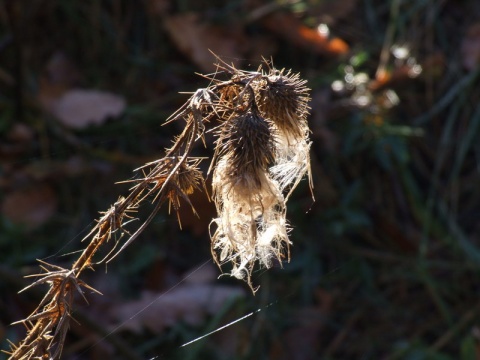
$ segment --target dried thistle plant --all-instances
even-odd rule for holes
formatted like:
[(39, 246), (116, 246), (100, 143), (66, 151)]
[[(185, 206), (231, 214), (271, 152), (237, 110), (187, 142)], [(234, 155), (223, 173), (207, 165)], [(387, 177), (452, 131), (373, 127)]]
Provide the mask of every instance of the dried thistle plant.
[[(175, 212), (181, 205), (182, 200), (191, 206), (189, 197), (195, 190), (205, 190), (205, 180), (199, 168), (200, 159), (191, 155), (193, 144), (201, 139), (205, 145), (204, 133), (208, 123), (218, 122), (213, 130), (216, 137), (215, 153), (210, 165), (209, 173), (212, 177), (213, 200), (219, 216), (211, 221), (216, 228), (211, 238), (212, 257), (220, 268), (227, 263), (232, 263), (231, 275), (246, 281), (255, 293), (250, 277), (256, 263), (269, 269), (275, 261), (289, 260), (289, 229), (286, 217), (286, 201), (305, 174), (310, 178), (308, 111), (309, 90), (297, 74), (277, 70), (267, 61), (255, 72), (238, 70), (218, 59), (218, 72), (206, 77), (211, 82), (207, 88), (197, 90), (191, 97), (167, 122), (180, 120), (185, 122), (184, 130), (174, 141), (163, 158), (137, 168), (138, 178), (128, 181), (132, 186), (128, 195), (121, 198), (98, 218), (96, 225), (84, 239), (87, 244), (79, 257), (69, 269), (43, 263), (40, 278), (24, 290), (40, 284), (49, 284), (49, 290), (33, 313), (21, 322), (27, 327), (27, 336), (17, 345), (11, 344), (10, 359), (56, 359), (60, 357), (71, 314), (75, 292), (83, 296), (83, 288), (94, 290), (78, 278), (84, 270), (111, 261), (140, 235), (166, 201)], [(132, 233), (125, 229), (126, 224), (136, 219), (132, 216), (146, 200), (150, 200), (155, 207), (146, 220)], [(106, 257), (95, 259), (96, 252), (109, 242), (114, 244)]]

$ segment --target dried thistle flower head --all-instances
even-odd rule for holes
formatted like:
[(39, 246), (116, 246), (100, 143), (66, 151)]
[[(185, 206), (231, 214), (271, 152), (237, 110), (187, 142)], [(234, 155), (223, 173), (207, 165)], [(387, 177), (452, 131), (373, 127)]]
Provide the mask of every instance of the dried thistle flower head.
[[(250, 275), (254, 265), (257, 260), (266, 267), (271, 267), (273, 258), (280, 260), (284, 246), (289, 244), (287, 233), (284, 198), (280, 191), (278, 183), (271, 179), (266, 171), (259, 173), (257, 178), (253, 182), (244, 177), (237, 177), (228, 172), (230, 166), (228, 157), (224, 157), (218, 161), (213, 176), (214, 199), (217, 207), (218, 218), (212, 220), (217, 224), (217, 228), (212, 238), (212, 248), (215, 258), (219, 264), (229, 261), (233, 263), (232, 276), (250, 281)], [(215, 251), (220, 251), (220, 256), (216, 255)]]
[[(310, 145), (308, 124), (306, 118), (308, 114), (308, 90), (298, 74), (276, 70), (269, 66), (269, 73), (239, 71), (232, 67), (225, 68), (231, 76), (231, 80), (217, 83), (223, 107), (230, 110), (223, 112), (222, 122), (217, 133), (218, 138), (212, 178), (213, 196), (217, 209), (218, 217), (212, 221), (218, 226), (212, 237), (212, 253), (219, 266), (230, 261), (233, 265), (231, 275), (248, 281), (251, 287), (251, 274), (256, 261), (267, 268), (273, 266), (273, 258), (281, 262), (290, 244), (288, 237), (289, 228), (286, 219), (286, 201), (290, 193), (309, 170), (309, 151)], [(287, 198), (282, 193), (288, 189)]]
[(289, 71), (284, 74), (284, 70), (279, 71), (272, 68), (264, 78), (258, 93), (258, 97), (259, 107), (264, 116), (272, 120), (280, 131), (290, 135), (296, 138), (304, 136), (306, 126), (306, 117), (308, 114), (308, 102), (310, 99), (308, 95), (309, 89), (305, 87), (306, 81), (299, 78), (299, 74), (293, 74)]
[(228, 166), (225, 170), (225, 176), (228, 181), (234, 181), (239, 186), (260, 188), (261, 184), (261, 179), (262, 175), (273, 162), (274, 158), (274, 149), (273, 136), (271, 126), (267, 120), (260, 116), (256, 109), (252, 109), (233, 116), (223, 124), (218, 135), (217, 148), (219, 155), (227, 160)]
[(282, 191), (289, 190), (287, 198), (307, 172), (310, 178), (310, 163), (309, 152), (310, 148), (309, 129), (306, 117), (309, 109), (308, 103), (310, 99), (308, 94), (309, 90), (306, 86), (306, 81), (301, 79), (298, 74), (294, 74), (290, 71), (271, 69), (265, 76), (258, 95), (259, 107), (263, 115), (271, 120), (276, 128), (276, 161), (270, 170), (273, 178), (279, 182)]

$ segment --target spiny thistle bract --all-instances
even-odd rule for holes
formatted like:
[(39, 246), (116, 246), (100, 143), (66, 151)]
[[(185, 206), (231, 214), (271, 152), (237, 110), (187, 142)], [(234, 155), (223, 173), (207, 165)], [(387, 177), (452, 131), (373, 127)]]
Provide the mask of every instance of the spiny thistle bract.
[[(211, 249), (214, 260), (220, 268), (230, 261), (232, 265), (231, 275), (246, 280), (255, 293), (250, 277), (256, 263), (268, 268), (276, 261), (289, 260), (289, 229), (286, 217), (286, 203), (290, 194), (307, 173), (311, 184), (309, 152), (310, 147), (309, 130), (306, 118), (308, 114), (309, 89), (296, 73), (275, 70), (267, 60), (256, 72), (241, 71), (219, 60), (218, 71), (207, 78), (212, 82), (207, 88), (197, 90), (184, 105), (166, 121), (183, 120), (185, 124), (182, 133), (174, 139), (173, 145), (167, 149), (164, 157), (136, 169), (138, 175), (135, 179), (126, 181), (132, 184), (127, 196), (122, 196), (106, 212), (102, 212), (96, 224), (83, 240), (87, 245), (68, 270), (54, 265), (42, 266), (44, 273), (29, 288), (38, 284), (49, 284), (49, 290), (33, 313), (21, 322), (27, 327), (27, 336), (17, 345), (11, 344), (10, 359), (59, 358), (61, 353), (73, 306), (73, 294), (76, 290), (82, 294), (82, 287), (94, 290), (78, 278), (83, 271), (111, 261), (140, 235), (166, 201), (176, 212), (183, 201), (190, 205), (189, 196), (195, 191), (205, 189), (205, 180), (199, 168), (200, 159), (191, 155), (194, 143), (201, 139), (205, 145), (204, 133), (208, 123), (219, 122), (214, 131), (216, 137), (214, 154), (209, 171), (212, 175), (213, 198), (218, 214), (211, 222), (215, 228), (211, 238)], [(133, 231), (125, 228), (136, 219), (133, 215), (148, 198), (154, 206), (148, 217)], [(113, 244), (105, 256), (96, 259), (97, 250), (109, 243)]]

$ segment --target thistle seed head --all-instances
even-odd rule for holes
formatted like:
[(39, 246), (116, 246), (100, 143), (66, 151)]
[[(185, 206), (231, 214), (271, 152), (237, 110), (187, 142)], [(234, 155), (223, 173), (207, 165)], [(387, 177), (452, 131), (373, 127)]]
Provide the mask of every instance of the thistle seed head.
[(312, 186), (310, 176), (310, 157), (309, 152), (311, 143), (307, 136), (298, 138), (288, 137), (284, 133), (278, 135), (276, 138), (276, 161), (274, 165), (270, 167), (270, 174), (279, 184), (281, 191), (289, 191), (286, 197), (286, 201), (293, 190), (294, 190), (303, 177), (307, 174), (310, 182), (310, 186)]
[(173, 207), (174, 210), (177, 211), (177, 218), (180, 225), (181, 226), (180, 218), (178, 212), (180, 205), (180, 199), (184, 199), (191, 207), (194, 213), (196, 212), (191, 203), (189, 197), (196, 189), (200, 189), (201, 185), (205, 188), (202, 172), (198, 169), (199, 159), (192, 158), (181, 164), (176, 174), (168, 185), (165, 190), (169, 203), (169, 207)]
[(300, 79), (299, 74), (294, 74), (289, 71), (285, 74), (281, 71), (271, 69), (268, 75), (264, 76), (258, 92), (258, 101), (260, 110), (265, 117), (273, 121), (280, 131), (288, 133), (296, 137), (301, 137), (305, 135), (306, 119), (309, 109), (308, 102), (310, 99), (308, 95), (309, 89), (305, 86), (306, 81)]
[[(267, 268), (272, 266), (274, 258), (281, 262), (290, 243), (288, 236), (289, 229), (285, 216), (287, 198), (305, 174), (309, 172), (309, 151), (310, 145), (308, 124), (306, 118), (308, 114), (309, 89), (305, 87), (306, 82), (300, 79), (298, 74), (276, 70), (266, 62), (269, 69), (267, 74), (261, 72), (251, 73), (232, 69), (231, 82), (218, 83), (220, 104), (227, 110), (223, 112), (218, 136), (212, 181), (213, 195), (218, 215), (213, 221), (217, 226), (212, 238), (212, 253), (218, 265), (231, 261), (233, 267), (231, 275), (241, 279), (246, 279), (251, 286), (250, 277), (256, 261)], [(285, 190), (289, 192), (286, 198), (282, 195)]]
[(262, 173), (266, 172), (269, 165), (273, 164), (274, 158), (274, 147), (272, 129), (268, 121), (259, 115), (258, 111), (254, 110), (248, 110), (231, 118), (224, 123), (220, 131), (217, 145), (220, 156), (225, 158), (226, 163), (223, 171), (227, 182), (234, 183), (243, 183), (256, 188), (260, 188), (262, 183)]
[(271, 179), (267, 172), (262, 172), (261, 187), (248, 188), (248, 182), (234, 183), (226, 181), (223, 170), (228, 166), (227, 158), (222, 158), (218, 163), (213, 176), (214, 198), (218, 213), (218, 217), (212, 221), (218, 226), (212, 238), (212, 253), (216, 262), (220, 265), (230, 261), (233, 265), (231, 275), (240, 279), (245, 279), (250, 283), (250, 275), (257, 260), (264, 266), (268, 268), (272, 266), (272, 258), (281, 261), (285, 246), (289, 245), (285, 215), (285, 203), (277, 182)]
[(200, 164), (200, 159), (194, 158), (190, 159), (181, 165), (178, 171), (178, 173), (175, 179), (178, 187), (185, 195), (191, 195), (195, 190), (200, 188), (204, 183), (203, 175), (201, 171), (198, 167), (199, 162)]

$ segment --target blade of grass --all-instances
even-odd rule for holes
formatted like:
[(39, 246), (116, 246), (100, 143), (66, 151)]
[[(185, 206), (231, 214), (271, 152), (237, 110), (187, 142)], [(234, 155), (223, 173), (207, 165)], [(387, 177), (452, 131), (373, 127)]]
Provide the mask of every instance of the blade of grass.
[(442, 298), (437, 289), (437, 286), (433, 279), (428, 272), (426, 264), (420, 259), (418, 263), (418, 274), (420, 279), (423, 283), (425, 285), (426, 289), (438, 311), (443, 318), (449, 325), (453, 325), (453, 317), (450, 310), (445, 302)]
[(443, 216), (446, 223), (449, 231), (454, 237), (457, 241), (457, 243), (464, 252), (467, 258), (473, 261), (476, 265), (480, 265), (480, 250), (470, 241), (456, 221), (453, 214), (452, 215), (447, 206), (443, 201), (439, 201), (438, 205), (439, 213)]
[(419, 249), (419, 256), (424, 258), (426, 256), (428, 248), (428, 237), (431, 229), (432, 213), (435, 203), (436, 198), (435, 194), (438, 187), (438, 183), (441, 169), (449, 151), (452, 142), (451, 140), (453, 136), (453, 127), (456, 121), (459, 112), (465, 100), (465, 96), (460, 98), (464, 101), (457, 101), (452, 107), (448, 115), (444, 129), (440, 140), (438, 154), (435, 162), (431, 180), (431, 185), (427, 197), (425, 218), (424, 218), (421, 241)]
[(466, 75), (459, 81), (439, 100), (437, 104), (430, 109), (427, 113), (416, 118), (412, 122), (415, 126), (419, 126), (424, 125), (435, 116), (439, 114), (449, 105), (454, 101), (458, 94), (460, 94), (464, 91), (467, 92), (466, 88), (473, 84), (477, 78), (480, 73), (480, 67), (476, 70), (471, 72)]
[(464, 162), (466, 155), (468, 151), (471, 147), (476, 139), (478, 138), (478, 134), (480, 126), (480, 105), (478, 105), (472, 117), (468, 127), (465, 131), (465, 136), (459, 144), (459, 148), (450, 176), (449, 182), (453, 181), (458, 175)]

